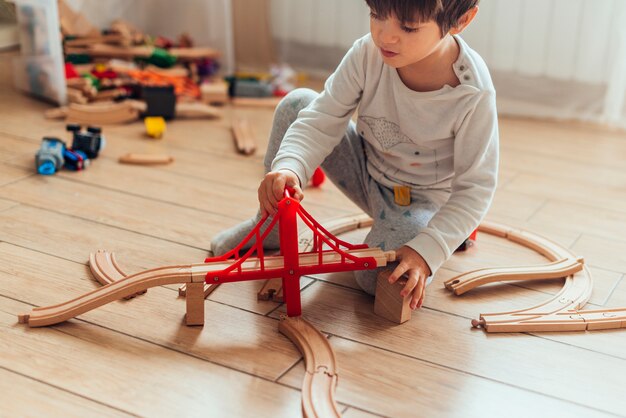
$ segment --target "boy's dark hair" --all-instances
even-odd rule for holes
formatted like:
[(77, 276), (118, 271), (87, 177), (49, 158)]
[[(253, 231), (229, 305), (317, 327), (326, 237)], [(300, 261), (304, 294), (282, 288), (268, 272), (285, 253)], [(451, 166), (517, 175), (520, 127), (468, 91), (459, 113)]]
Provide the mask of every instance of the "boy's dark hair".
[(416, 21), (423, 22), (433, 19), (441, 29), (442, 34), (446, 34), (450, 29), (456, 26), (460, 18), (469, 10), (478, 4), (479, 0), (365, 0), (370, 9), (382, 18), (387, 18), (390, 14), (394, 14), (403, 23)]

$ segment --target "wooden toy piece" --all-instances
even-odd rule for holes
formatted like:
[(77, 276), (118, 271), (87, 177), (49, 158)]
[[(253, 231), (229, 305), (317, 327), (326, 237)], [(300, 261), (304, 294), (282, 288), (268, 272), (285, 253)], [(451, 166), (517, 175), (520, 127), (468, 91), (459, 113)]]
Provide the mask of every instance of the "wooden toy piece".
[(302, 413), (305, 418), (330, 417), (341, 417), (339, 409), (334, 397), (338, 376), (335, 355), (326, 337), (301, 317), (291, 317), (281, 316), (279, 324), (279, 331), (293, 342), (298, 348), (304, 358), (306, 371), (302, 387)]
[(191, 326), (204, 325), (204, 283), (198, 282), (186, 284), (186, 312), (185, 319), (186, 325)]
[(266, 281), (257, 294), (257, 300), (271, 300), (275, 302), (283, 303), (282, 280), (281, 278), (271, 278)]
[[(239, 271), (248, 275), (258, 273), (262, 262), (257, 258), (251, 257), (240, 263), (236, 260), (159, 267), (130, 275), (94, 290), (69, 301), (49, 307), (34, 308), (30, 314), (19, 315), (20, 320), (26, 321), (32, 327), (45, 326), (59, 323), (106, 304), (147, 289), (156, 286), (197, 282), (204, 283), (208, 275), (218, 274), (234, 265), (238, 265)], [(336, 252), (326, 252), (320, 255), (316, 253), (299, 254), (299, 265), (303, 267), (317, 267), (320, 262), (329, 264), (341, 262), (346, 256)], [(347, 255), (359, 258), (373, 258), (377, 266), (386, 265), (388, 255), (378, 248), (345, 250)], [(265, 257), (263, 263), (266, 269), (279, 269), (284, 268), (284, 256)], [(254, 279), (254, 278), (218, 278), (215, 283), (229, 282)]]
[[(541, 254), (554, 264), (546, 266), (537, 266), (534, 272), (532, 266), (527, 266), (515, 272), (538, 281), (548, 266), (548, 278), (555, 271), (571, 273), (566, 277), (564, 287), (554, 296), (541, 304), (528, 308), (508, 312), (481, 314), (479, 319), (472, 320), (472, 326), (484, 328), (488, 332), (574, 331), (596, 327), (617, 325), (600, 321), (590, 327), (584, 320), (584, 311), (579, 311), (590, 298), (592, 290), (592, 278), (589, 269), (582, 264), (582, 258), (577, 258), (568, 250), (551, 241), (533, 233), (490, 222), (483, 222), (479, 227), (479, 231), (507, 239), (534, 250)], [(487, 276), (496, 277), (500, 274), (504, 277), (511, 274), (511, 268), (499, 268), (467, 273), (461, 280), (452, 279), (446, 282), (446, 288), (455, 291), (465, 285), (472, 285), (471, 280), (478, 280), (478, 285), (490, 282), (483, 274), (488, 271)], [(571, 315), (574, 310), (577, 315)]]
[[(152, 56), (155, 51), (155, 47), (147, 45), (135, 46), (118, 46), (101, 43), (97, 43), (84, 46), (69, 46), (64, 49), (67, 54), (85, 54), (94, 57), (119, 58), (122, 59), (143, 58), (148, 58)], [(211, 48), (198, 47), (194, 48), (173, 48), (166, 50), (169, 54), (175, 57), (177, 61), (194, 61), (200, 59), (214, 59), (220, 57), (220, 52)]]
[(68, 100), (71, 103), (85, 104), (89, 101), (87, 97), (85, 96), (81, 90), (69, 87), (66, 89)]
[[(91, 253), (89, 257), (89, 267), (94, 277), (100, 284), (105, 285), (121, 280), (127, 276), (119, 266), (115, 258), (114, 253), (103, 250), (99, 250), (95, 253)], [(125, 299), (131, 299), (148, 291), (146, 289), (125, 297)]]
[(187, 118), (207, 118), (212, 119), (221, 118), (222, 116), (220, 109), (200, 102), (178, 102), (175, 109), (176, 117)]
[(106, 34), (100, 34), (96, 36), (92, 35), (88, 36), (83, 36), (64, 40), (64, 45), (71, 47), (87, 47), (91, 45), (100, 43), (111, 44), (121, 44), (124, 40), (123, 36), (117, 33), (108, 33)]
[(155, 154), (148, 154), (128, 153), (120, 156), (118, 160), (120, 163), (142, 165), (159, 165), (168, 164), (174, 161), (173, 157), (167, 155)]
[(86, 104), (70, 104), (67, 108), (66, 118), (67, 122), (71, 123), (99, 125), (112, 124), (121, 124), (136, 121), (139, 117), (139, 111), (135, 108), (127, 101), (117, 103), (107, 103), (109, 102)]
[[(200, 102), (176, 102), (175, 113), (176, 117), (189, 118), (207, 118), (212, 119), (217, 118), (221, 118), (222, 114), (220, 110), (214, 106), (210, 106)], [(135, 100), (127, 100), (121, 103), (127, 103), (139, 112), (143, 113), (147, 111), (147, 106), (146, 102)]]
[(127, 96), (127, 91), (122, 88), (111, 88), (113, 89), (102, 90), (98, 91), (93, 97), (92, 101), (110, 101), (115, 99), (119, 97), (123, 97)]
[(399, 294), (406, 284), (406, 280), (400, 279), (391, 285), (387, 279), (392, 272), (391, 270), (384, 270), (377, 276), (377, 284), (375, 296), (374, 313), (395, 323), (401, 324), (411, 319), (411, 315), (412, 311), (409, 305), (411, 300), (411, 296), (410, 292), (407, 296), (403, 297)]
[[(205, 300), (212, 292), (214, 292), (219, 286), (219, 284), (206, 284), (205, 282), (204, 286), (204, 290), (203, 291)], [(184, 297), (186, 297), (187, 286), (188, 285), (184, 284), (179, 287), (178, 292), (179, 292), (179, 296)]]
[(220, 79), (209, 82), (202, 83), (200, 86), (201, 98), (204, 103), (211, 104), (216, 104), (223, 105), (227, 103), (229, 99), (228, 91), (229, 87), (227, 83), (223, 80)]
[(233, 135), (238, 152), (245, 155), (249, 155), (253, 154), (256, 150), (256, 141), (254, 133), (248, 121), (244, 119), (234, 119), (232, 129)]
[(67, 106), (63, 106), (61, 107), (57, 107), (45, 110), (44, 113), (45, 118), (50, 119), (66, 119), (68, 110)]
[(252, 97), (232, 97), (231, 100), (231, 104), (236, 107), (257, 107), (274, 109), (278, 105), (282, 98), (278, 97), (256, 98)]
[(144, 124), (146, 129), (146, 133), (149, 137), (158, 139), (162, 138), (163, 135), (166, 129), (166, 124), (164, 118), (159, 116), (144, 117)]
[(453, 291), (455, 295), (460, 295), (474, 288), (484, 284), (502, 281), (533, 280), (540, 280), (560, 278), (564, 278), (573, 274), (583, 269), (583, 258), (577, 259), (568, 258), (541, 266), (525, 266), (490, 268), (486, 268), (468, 272), (452, 278), (443, 283), (448, 290)]

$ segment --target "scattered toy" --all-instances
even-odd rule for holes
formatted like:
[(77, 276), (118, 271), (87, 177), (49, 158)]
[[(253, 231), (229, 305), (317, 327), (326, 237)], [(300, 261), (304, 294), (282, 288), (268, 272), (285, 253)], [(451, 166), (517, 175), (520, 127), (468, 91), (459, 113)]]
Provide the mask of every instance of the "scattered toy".
[(166, 129), (166, 124), (164, 118), (160, 116), (149, 116), (144, 118), (144, 123), (146, 130), (147, 135), (152, 138), (161, 139)]
[(52, 175), (62, 168), (64, 162), (64, 158), (63, 154), (66, 147), (64, 141), (57, 138), (49, 137), (43, 137), (41, 146), (36, 155), (35, 162), (37, 172), (42, 175)]
[(147, 154), (129, 153), (119, 157), (119, 162), (127, 164), (148, 165), (155, 165), (168, 164), (174, 161), (173, 157), (167, 155), (153, 154)]

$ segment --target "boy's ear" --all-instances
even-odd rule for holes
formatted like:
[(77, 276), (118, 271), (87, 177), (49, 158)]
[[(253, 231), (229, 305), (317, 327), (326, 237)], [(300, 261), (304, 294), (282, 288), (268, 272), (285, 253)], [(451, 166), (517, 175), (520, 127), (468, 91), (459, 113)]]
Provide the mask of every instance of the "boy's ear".
[(456, 26), (450, 29), (449, 33), (453, 35), (461, 33), (472, 21), (475, 17), (478, 11), (478, 6), (474, 6), (461, 16), (461, 17), (458, 21)]

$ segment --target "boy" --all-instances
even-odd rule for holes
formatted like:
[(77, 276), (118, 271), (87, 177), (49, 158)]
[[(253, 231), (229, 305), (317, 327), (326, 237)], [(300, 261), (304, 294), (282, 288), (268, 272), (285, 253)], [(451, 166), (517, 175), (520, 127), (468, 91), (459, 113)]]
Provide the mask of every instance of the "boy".
[[(263, 215), (275, 213), (286, 185), (296, 189), (295, 199), (303, 199), (302, 186), (306, 184), (317, 166), (321, 165), (327, 175), (348, 197), (373, 218), (374, 224), (365, 241), (368, 245), (395, 250), (399, 263), (388, 278), (392, 284), (405, 274), (407, 282), (401, 292), (402, 297), (411, 294), (410, 306), (413, 310), (422, 306), (426, 287), (439, 267), (479, 224), (490, 204), (496, 187), (498, 160), (498, 131), (494, 89), (485, 63), (458, 35), (473, 19), (478, 11), (477, 0), (365, 0), (371, 11), (370, 34), (356, 41), (325, 85), (325, 90), (320, 94), (304, 89), (292, 91), (277, 107), (265, 162), (266, 174), (258, 189), (260, 211), (256, 217), (216, 236), (210, 245), (215, 255), (223, 254), (238, 244)], [(377, 273), (373, 271), (354, 272), (358, 283), (367, 293), (375, 294)], [(397, 186), (410, 190), (410, 203), (394, 201), (394, 190)], [(278, 249), (278, 234), (270, 234), (263, 244)], [(357, 124), (349, 120), (358, 105), (359, 109)]]

